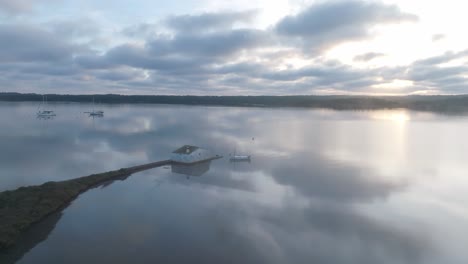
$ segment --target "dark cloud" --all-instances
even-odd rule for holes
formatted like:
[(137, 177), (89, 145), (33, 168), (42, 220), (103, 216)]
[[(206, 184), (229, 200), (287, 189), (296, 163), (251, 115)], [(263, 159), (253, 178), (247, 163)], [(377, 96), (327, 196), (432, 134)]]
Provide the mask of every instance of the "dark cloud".
[(409, 74), (409, 79), (415, 81), (420, 86), (425, 89), (430, 89), (447, 93), (452, 93), (459, 94), (464, 92), (468, 86), (468, 79), (464, 75), (468, 69), (467, 67), (453, 67), (447, 68), (433, 67), (423, 69), (413, 69)]
[(0, 25), (0, 39), (9, 41), (0, 41), (0, 61), (3, 62), (28, 61), (60, 61), (70, 59), (72, 55), (72, 53), (77, 47), (64, 41), (58, 36), (46, 30), (32, 26), (20, 25)]
[[(34, 5), (38, 4), (39, 0), (0, 0), (0, 12), (6, 13), (9, 14), (17, 14), (22, 13), (29, 12), (33, 9)], [(44, 2), (44, 0), (41, 1)]]
[[(230, 30), (232, 31), (212, 33), (200, 35), (176, 35), (172, 37), (166, 36), (150, 40), (144, 45), (138, 45), (126, 44), (114, 47), (102, 55), (86, 55), (76, 56), (75, 61), (77, 64), (86, 69), (107, 69), (125, 66), (136, 68), (152, 70), (151, 75), (158, 79), (158, 81), (165, 80), (162, 84), (170, 85), (166, 81), (191, 84), (196, 87), (195, 79), (201, 80), (208, 75), (222, 72), (216, 69), (215, 65), (227, 63), (225, 61), (239, 53), (265, 45), (268, 41), (269, 36), (263, 32), (258, 30)], [(163, 72), (163, 76), (158, 75)], [(185, 79), (181, 80), (182, 75)]]
[(386, 55), (382, 53), (372, 52), (368, 52), (370, 53), (366, 53), (355, 56), (353, 60), (356, 61), (362, 61), (366, 62), (374, 59), (380, 57), (385, 56)]
[(302, 78), (310, 77), (314, 78), (317, 83), (328, 84), (337, 83), (345, 81), (355, 80), (360, 78), (365, 77), (363, 73), (358, 70), (352, 68), (348, 66), (341, 64), (328, 66), (328, 65), (321, 64), (317, 65), (295, 69), (279, 71), (272, 71), (266, 74), (263, 74), (262, 77), (272, 80), (288, 80), (292, 81), (299, 80)]
[[(317, 64), (296, 69), (274, 70), (269, 64), (253, 63), (248, 62), (228, 65), (214, 69), (214, 73), (229, 77), (222, 82), (228, 82), (233, 86), (241, 86), (254, 87), (264, 92), (273, 93), (278, 92), (284, 89), (293, 94), (302, 94), (311, 92), (321, 89), (334, 89), (346, 91), (364, 91), (372, 85), (381, 83), (388, 79), (386, 76), (390, 75), (390, 71), (381, 69), (365, 70), (359, 70), (343, 64), (332, 61), (323, 61)], [(383, 76), (382, 80), (377, 81), (375, 76)], [(394, 73), (391, 77), (397, 76)]]
[(467, 72), (468, 68), (467, 66), (454, 66), (450, 67), (430, 66), (416, 66), (411, 67), (408, 73), (409, 79), (416, 81), (431, 81), (449, 77), (452, 76), (459, 76), (464, 74)]
[(106, 69), (113, 68), (117, 66), (103, 56), (97, 55), (98, 54), (93, 55), (87, 54), (89, 55), (84, 55), (76, 56), (74, 60), (75, 63), (80, 66), (87, 69)]
[(41, 75), (48, 76), (46, 75), (61, 76), (68, 76), (77, 74), (81, 72), (80, 69), (73, 64), (69, 60), (64, 62), (40, 63), (29, 63), (20, 65), (16, 65), (17, 69), (26, 74), (32, 74)]
[(461, 64), (450, 66), (442, 65), (456, 60), (468, 58), (468, 50), (461, 50), (463, 51), (454, 52), (450, 51), (438, 56), (431, 57), (416, 61), (410, 65), (401, 74), (399, 78), (414, 81), (417, 86), (423, 89), (442, 91), (448, 93), (462, 93), (468, 86), (468, 79), (466, 75), (468, 68), (465, 64)]
[(159, 71), (170, 72), (174, 74), (197, 74), (201, 67), (203, 67), (207, 62), (208, 58), (195, 58), (188, 56), (169, 56), (170, 54), (159, 56), (153, 54), (147, 49), (143, 47), (132, 45), (122, 45), (109, 50), (104, 56), (93, 59), (87, 59), (88, 67), (94, 67), (116, 65), (126, 65), (131, 67), (155, 70)]
[[(100, 65), (113, 65), (118, 64), (133, 66), (133, 67), (148, 68), (149, 63), (150, 59), (144, 48), (136, 45), (125, 44), (113, 48), (107, 51), (107, 53), (103, 56), (98, 56), (97, 58), (93, 59), (88, 58), (86, 61), (93, 67)], [(102, 64), (103, 61), (107, 63)]]
[(230, 12), (208, 13), (204, 13), (196, 15), (186, 15), (172, 16), (167, 19), (166, 23), (170, 28), (179, 32), (200, 34), (200, 33), (208, 31), (216, 31), (230, 29), (237, 23), (241, 23), (250, 22), (254, 19), (256, 15), (256, 11), (246, 11), (242, 12)]
[(419, 60), (414, 62), (413, 65), (421, 66), (425, 65), (427, 66), (440, 64), (450, 62), (450, 61), (463, 58), (468, 57), (468, 48), (467, 50), (457, 51), (459, 52), (448, 51), (441, 55), (431, 57), (424, 59)]
[(152, 40), (147, 43), (149, 50), (154, 54), (162, 55), (170, 53), (193, 56), (197, 56), (216, 57), (233, 55), (243, 50), (250, 50), (259, 47), (263, 47), (271, 45), (272, 39), (271, 35), (261, 30), (245, 29), (237, 29), (217, 32), (206, 34), (178, 34), (172, 38), (161, 38)]
[(376, 25), (415, 21), (419, 19), (414, 15), (402, 12), (396, 5), (387, 5), (380, 3), (375, 3), (360, 1), (340, 1), (338, 2), (326, 2), (315, 4), (293, 16), (288, 16), (282, 19), (276, 26), (276, 31), (281, 35), (288, 37), (297, 37), (303, 41), (304, 50), (315, 51), (327, 48), (348, 41), (364, 39), (372, 36), (370, 30)]

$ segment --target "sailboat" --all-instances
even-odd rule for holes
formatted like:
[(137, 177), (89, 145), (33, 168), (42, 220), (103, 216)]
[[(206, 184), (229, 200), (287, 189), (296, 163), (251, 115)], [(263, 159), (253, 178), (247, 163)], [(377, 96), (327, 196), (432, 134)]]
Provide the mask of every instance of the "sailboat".
[(45, 96), (43, 94), (43, 99), (42, 104), (41, 104), (37, 113), (37, 117), (40, 118), (46, 118), (48, 119), (53, 117), (57, 115), (51, 110), (46, 110), (47, 108), (46, 109), (47, 104), (47, 100)]
[(230, 162), (245, 162), (243, 161), (250, 162), (251, 160), (251, 156), (249, 155), (234, 155), (230, 157)]
[(94, 96), (93, 99), (93, 108), (92, 112), (88, 112), (89, 114), (89, 116), (94, 117), (103, 117), (104, 115), (104, 111), (100, 110), (96, 110), (94, 109), (95, 105)]
[(251, 160), (251, 156), (249, 155), (240, 155), (236, 154), (236, 150), (235, 150), (233, 155), (230, 157), (229, 161), (232, 162), (249, 162), (250, 164)]

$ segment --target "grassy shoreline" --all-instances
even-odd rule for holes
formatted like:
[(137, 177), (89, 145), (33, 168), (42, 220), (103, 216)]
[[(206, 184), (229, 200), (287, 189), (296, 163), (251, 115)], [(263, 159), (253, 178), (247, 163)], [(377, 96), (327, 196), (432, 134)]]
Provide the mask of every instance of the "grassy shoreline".
[(21, 187), (15, 190), (5, 191), (0, 193), (0, 250), (4, 250), (14, 245), (25, 231), (27, 231), (31, 226), (52, 214), (63, 209), (82, 193), (90, 189), (109, 182), (126, 178), (132, 174), (140, 171), (170, 164), (170, 160), (166, 160), (102, 173), (100, 173), (69, 180), (57, 182), (47, 182), (41, 185), (33, 186)]

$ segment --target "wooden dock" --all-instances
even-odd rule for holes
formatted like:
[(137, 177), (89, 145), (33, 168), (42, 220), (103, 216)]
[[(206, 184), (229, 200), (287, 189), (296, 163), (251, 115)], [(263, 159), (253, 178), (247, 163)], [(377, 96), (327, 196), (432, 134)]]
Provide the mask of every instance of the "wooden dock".
[(164, 166), (169, 165), (173, 162), (170, 160), (162, 160), (164, 161), (159, 161), (146, 164), (142, 165), (135, 166), (127, 168), (124, 169), (131, 174), (147, 170), (154, 168)]

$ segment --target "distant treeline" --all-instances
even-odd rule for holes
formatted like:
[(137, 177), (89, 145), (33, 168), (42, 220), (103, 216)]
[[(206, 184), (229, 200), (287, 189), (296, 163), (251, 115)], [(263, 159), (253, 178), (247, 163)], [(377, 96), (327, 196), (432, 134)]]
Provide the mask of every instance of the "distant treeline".
[[(89, 103), (93, 101), (93, 97), (96, 103), (115, 104), (169, 104), (192, 105), (229, 106), (258, 107), (293, 107), (316, 108), (326, 108), (340, 110), (362, 110), (381, 109), (404, 108), (415, 110), (446, 112), (468, 112), (468, 95), (434, 96), (320, 96), (177, 96), (155, 95), (126, 95), (108, 94), (86, 95), (74, 95), (46, 94), (47, 102), (84, 102)], [(43, 96), (39, 94), (0, 93), (0, 101), (20, 102), (23, 101), (43, 101)]]

